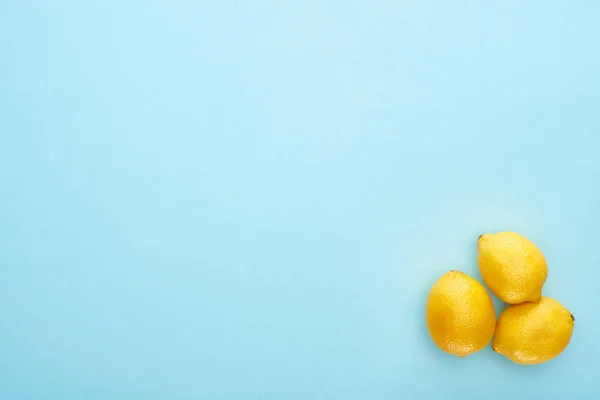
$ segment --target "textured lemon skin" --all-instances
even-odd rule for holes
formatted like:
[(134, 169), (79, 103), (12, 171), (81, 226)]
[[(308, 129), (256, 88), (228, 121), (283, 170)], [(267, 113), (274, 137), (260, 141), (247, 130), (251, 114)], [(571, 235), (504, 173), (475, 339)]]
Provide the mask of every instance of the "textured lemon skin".
[(493, 349), (518, 364), (531, 365), (546, 362), (556, 357), (565, 350), (572, 336), (574, 325), (574, 317), (562, 304), (555, 300), (547, 297), (542, 297), (538, 303), (527, 303), (509, 306), (501, 315), (498, 320), (493, 345)]
[(428, 296), (426, 308), (426, 322), (431, 338), (440, 349), (448, 353), (463, 357), (482, 349), (491, 341), (494, 333), (496, 319), (494, 306), (491, 298), (484, 286), (464, 273), (457, 271), (450, 271), (442, 276), (432, 287)]
[(510, 304), (518, 304), (526, 302), (538, 302), (542, 296), (542, 288), (548, 276), (548, 270), (546, 261), (542, 253), (535, 244), (523, 236), (513, 232), (501, 232), (501, 233), (481, 235), (478, 242), (478, 262), (480, 271), (485, 282), (491, 291), (503, 301)]

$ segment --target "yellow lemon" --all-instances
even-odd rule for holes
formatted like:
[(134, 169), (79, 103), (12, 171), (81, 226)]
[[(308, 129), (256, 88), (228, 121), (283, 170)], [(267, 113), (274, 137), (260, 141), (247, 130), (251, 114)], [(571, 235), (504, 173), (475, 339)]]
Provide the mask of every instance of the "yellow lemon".
[(523, 236), (513, 232), (502, 232), (495, 234), (486, 234), (479, 237), (478, 244), (478, 261), (480, 271), (485, 282), (492, 292), (503, 301), (510, 304), (519, 304), (525, 302), (538, 302), (542, 295), (542, 287), (547, 278), (548, 272), (546, 261), (542, 253), (535, 244)]
[(551, 360), (563, 352), (569, 343), (572, 335), (575, 320), (571, 313), (556, 300), (544, 296), (538, 303), (527, 303), (509, 306), (500, 316), (497, 323), (495, 337), (493, 343), (493, 349), (516, 363), (523, 364), (539, 364)]
[(428, 296), (426, 308), (426, 321), (429, 332), (435, 344), (443, 351), (462, 357), (483, 349), (491, 340), (494, 333), (496, 319), (492, 299), (482, 284), (460, 271), (450, 271), (442, 276), (432, 287)]

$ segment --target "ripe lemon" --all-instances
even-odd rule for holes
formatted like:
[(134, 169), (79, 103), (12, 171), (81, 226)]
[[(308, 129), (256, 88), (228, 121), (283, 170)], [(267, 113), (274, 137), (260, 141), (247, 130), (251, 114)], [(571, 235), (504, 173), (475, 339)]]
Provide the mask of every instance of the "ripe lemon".
[(550, 360), (562, 353), (569, 343), (571, 338), (574, 326), (574, 318), (570, 312), (556, 300), (543, 296), (538, 303), (527, 303), (509, 306), (500, 316), (497, 323), (495, 337), (493, 343), (493, 349), (516, 363), (523, 364), (539, 364)]
[(474, 279), (459, 271), (450, 271), (442, 276), (432, 287), (429, 293), (426, 308), (426, 321), (429, 332), (435, 344), (443, 351), (462, 357), (483, 349), (491, 340), (494, 333), (496, 319), (494, 306), (491, 298), (484, 286)]
[(519, 304), (525, 302), (538, 302), (542, 296), (542, 287), (547, 278), (548, 272), (546, 261), (541, 251), (529, 240), (523, 236), (513, 232), (503, 232), (495, 234), (487, 234), (480, 236), (478, 243), (478, 261), (480, 271), (485, 282), (492, 292), (503, 301), (510, 304)]

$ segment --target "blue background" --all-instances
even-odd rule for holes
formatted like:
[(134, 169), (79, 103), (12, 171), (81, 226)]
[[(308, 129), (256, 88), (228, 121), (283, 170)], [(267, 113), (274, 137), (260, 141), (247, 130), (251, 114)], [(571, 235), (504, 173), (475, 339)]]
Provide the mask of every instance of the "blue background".
[[(378, 0), (374, 1), (148, 1), (2, 0), (0, 12), (0, 399), (277, 399), (526, 398), (599, 398), (600, 323), (598, 319), (600, 156), (600, 3), (596, 1), (468, 2)], [(424, 324), (424, 303), (431, 284), (450, 268), (477, 276), (476, 239), (480, 233), (514, 229), (535, 241), (548, 257), (550, 274), (544, 293), (558, 299), (578, 317), (571, 346), (557, 360), (535, 367), (518, 367), (489, 348), (462, 360), (442, 353), (432, 344)]]

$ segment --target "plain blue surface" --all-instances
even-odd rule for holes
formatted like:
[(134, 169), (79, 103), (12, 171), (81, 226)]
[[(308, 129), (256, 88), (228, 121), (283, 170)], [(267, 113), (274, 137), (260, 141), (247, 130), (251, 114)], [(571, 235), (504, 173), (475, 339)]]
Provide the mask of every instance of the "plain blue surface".
[[(3, 0), (0, 9), (0, 399), (347, 399), (539, 399), (600, 397), (598, 300), (600, 217), (600, 5), (597, 1), (467, 2), (417, 1), (80, 1)], [(432, 344), (424, 324), (424, 305), (429, 286), (450, 268), (477, 276), (476, 239), (480, 233), (514, 229), (535, 241), (548, 257), (550, 276), (543, 292), (558, 299), (577, 316), (572, 344), (557, 360), (535, 367), (520, 367), (486, 349), (463, 360), (443, 353)]]

